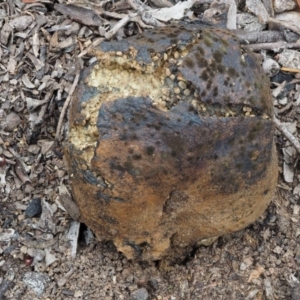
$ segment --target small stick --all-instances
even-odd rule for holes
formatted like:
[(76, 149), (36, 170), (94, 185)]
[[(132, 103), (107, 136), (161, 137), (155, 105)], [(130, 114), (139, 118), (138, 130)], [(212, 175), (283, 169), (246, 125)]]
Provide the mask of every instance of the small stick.
[(12, 283), (12, 281), (8, 280), (3, 280), (0, 286), (0, 299), (4, 299), (4, 296), (7, 290), (11, 287)]
[(272, 22), (272, 23), (285, 28), (290, 30), (298, 34), (299, 35), (300, 35), (300, 31), (299, 27), (296, 26), (290, 23), (281, 21), (277, 19), (270, 17), (268, 21), (268, 23)]
[(284, 41), (277, 41), (279, 42), (269, 43), (264, 43), (254, 44), (242, 45), (242, 47), (253, 51), (268, 50), (272, 50), (276, 52), (278, 52), (283, 49), (288, 48), (300, 49), (300, 42), (298, 41), (294, 43), (288, 43)]
[(298, 140), (283, 124), (275, 117), (274, 116), (273, 120), (276, 125), (276, 126), (281, 133), (286, 137), (295, 148), (298, 152), (299, 154), (300, 152), (300, 144)]
[(127, 15), (125, 14), (121, 14), (113, 12), (103, 11), (102, 14), (102, 16), (104, 16), (117, 19), (121, 19), (125, 17)]
[(92, 49), (96, 46), (100, 44), (104, 39), (105, 38), (98, 38), (94, 40), (91, 45), (90, 45), (81, 52), (78, 56), (78, 58), (79, 58), (85, 55)]
[[(118, 30), (125, 26), (131, 19), (132, 17), (132, 15), (128, 14), (130, 15), (127, 15), (115, 24), (113, 28), (106, 33), (105, 34), (105, 38), (109, 40), (110, 39), (118, 32)], [(137, 14), (134, 15), (137, 16)]]
[(145, 23), (151, 26), (156, 27), (162, 27), (165, 25), (161, 22), (160, 22), (153, 17), (150, 11), (151, 11), (151, 8), (143, 3), (139, 0), (127, 0), (127, 3), (135, 10), (136, 10), (141, 17), (141, 20)]
[(3, 278), (3, 280), (0, 285), (0, 300), (5, 299), (5, 294), (7, 290), (13, 287), (14, 283), (13, 281), (15, 277), (15, 273), (11, 270), (7, 271), (9, 272), (6, 272), (5, 278)]
[(79, 71), (76, 75), (72, 85), (68, 96), (65, 102), (61, 112), (60, 115), (56, 132), (55, 140), (60, 140), (60, 134), (63, 120), (68, 106), (70, 102), (75, 89), (78, 83), (80, 75), (80, 73)]
[(127, 3), (135, 10), (140, 12), (141, 13), (145, 11), (146, 9), (146, 11), (151, 10), (151, 9), (152, 8), (147, 5), (143, 3), (139, 0), (127, 0)]
[(280, 71), (281, 70), (282, 71), (294, 73), (300, 73), (300, 69), (291, 68), (285, 67), (281, 67)]
[(135, 16), (137, 17), (132, 18), (132, 21), (137, 23), (140, 27), (144, 29), (147, 28), (153, 28), (153, 26), (145, 24), (142, 20), (140, 16)]

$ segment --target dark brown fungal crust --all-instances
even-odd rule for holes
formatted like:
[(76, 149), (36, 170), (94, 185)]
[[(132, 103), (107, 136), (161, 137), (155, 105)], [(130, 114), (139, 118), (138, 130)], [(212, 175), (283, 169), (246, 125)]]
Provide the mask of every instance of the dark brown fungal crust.
[(100, 62), (88, 69), (82, 77), (74, 97), (69, 115), (70, 135), (66, 148), (66, 159), (70, 170), (73, 196), (80, 209), (80, 220), (92, 228), (100, 239), (113, 240), (116, 245), (127, 257), (150, 260), (166, 257), (171, 260), (185, 256), (192, 246), (202, 239), (210, 238), (241, 229), (255, 220), (269, 204), (277, 182), (277, 162), (273, 140), (274, 126), (272, 122), (272, 101), (269, 90), (269, 82), (251, 53), (242, 53), (236, 37), (227, 30), (206, 28), (193, 25), (179, 25), (147, 31), (144, 35), (132, 37), (124, 41), (103, 43), (94, 51)]

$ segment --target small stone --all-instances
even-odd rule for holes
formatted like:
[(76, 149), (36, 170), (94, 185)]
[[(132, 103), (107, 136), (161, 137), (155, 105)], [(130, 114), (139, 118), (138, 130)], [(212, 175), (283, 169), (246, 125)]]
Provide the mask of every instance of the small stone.
[(24, 254), (28, 253), (27, 252), (28, 247), (27, 246), (23, 246), (20, 248), (20, 252)]
[(18, 217), (18, 221), (22, 221), (26, 218), (25, 217), (22, 213), (22, 215), (18, 215), (17, 219)]
[(41, 214), (42, 212), (41, 199), (39, 198), (35, 198), (31, 200), (31, 201), (28, 205), (25, 211), (25, 216), (31, 218), (35, 217), (36, 216)]
[(283, 105), (283, 106), (288, 104), (288, 99), (289, 98), (285, 97), (281, 99), (279, 99), (279, 104)]
[(178, 85), (181, 89), (185, 90), (187, 87), (186, 83), (182, 81), (179, 81)]
[(27, 272), (24, 274), (23, 281), (23, 282), (39, 296), (43, 293), (50, 280), (49, 276), (43, 273), (39, 272)]
[(18, 127), (21, 122), (21, 120), (19, 116), (16, 113), (12, 112), (6, 116), (4, 123), (3, 121), (3, 126), (2, 128), (6, 131), (11, 132)]
[(131, 274), (126, 278), (126, 282), (131, 282), (129, 283), (133, 282), (134, 278), (133, 274)]
[(184, 95), (187, 96), (191, 95), (190, 94), (190, 90), (189, 89), (185, 89), (184, 91)]
[(274, 253), (279, 254), (282, 252), (282, 248), (278, 246), (276, 246), (273, 250)]
[(176, 94), (180, 94), (180, 88), (176, 87), (174, 89), (174, 93)]
[(83, 292), (80, 290), (79, 291), (75, 291), (74, 296), (75, 298), (79, 298), (83, 296)]
[(131, 293), (131, 299), (134, 300), (147, 300), (149, 295), (148, 294), (147, 290), (145, 288), (141, 288), (137, 290), (136, 290)]
[(151, 278), (148, 282), (148, 283), (154, 290), (158, 290), (159, 286), (157, 280), (153, 278)]

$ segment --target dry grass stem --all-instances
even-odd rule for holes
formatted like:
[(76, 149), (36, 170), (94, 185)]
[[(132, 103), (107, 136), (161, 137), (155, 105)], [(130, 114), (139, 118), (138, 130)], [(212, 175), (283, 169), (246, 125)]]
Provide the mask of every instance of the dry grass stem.
[(70, 90), (69, 93), (69, 94), (65, 102), (59, 117), (59, 119), (56, 131), (55, 139), (59, 141), (60, 141), (61, 137), (61, 133), (62, 123), (67, 110), (69, 104), (72, 98), (73, 93), (78, 83), (80, 75), (80, 73), (77, 73), (74, 80)]

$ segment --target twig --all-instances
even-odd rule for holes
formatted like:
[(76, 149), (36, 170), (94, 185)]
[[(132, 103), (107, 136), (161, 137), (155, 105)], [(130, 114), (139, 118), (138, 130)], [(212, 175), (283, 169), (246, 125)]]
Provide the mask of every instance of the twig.
[(296, 73), (300, 73), (300, 69), (291, 68), (285, 67), (281, 67), (281, 69), (279, 70), (286, 72)]
[(27, 173), (31, 172), (30, 171), (30, 169), (26, 164), (23, 159), (12, 147), (8, 147), (9, 152), (13, 155), (24, 170)]
[(50, 240), (39, 240), (41, 241), (35, 240), (30, 240), (22, 241), (20, 242), (31, 248), (42, 249), (44, 249), (52, 246), (58, 241), (58, 237), (56, 237)]
[(288, 110), (293, 106), (293, 102), (289, 102), (289, 103), (280, 109), (277, 109), (277, 114), (281, 114)]
[(152, 3), (159, 8), (172, 7), (173, 5), (172, 3), (167, 0), (151, 0), (150, 2)]
[(104, 39), (105, 38), (98, 38), (94, 40), (91, 45), (90, 45), (79, 54), (78, 57), (79, 58), (85, 55), (94, 47), (100, 44)]
[(6, 272), (5, 277), (0, 285), (0, 300), (4, 299), (5, 294), (7, 290), (11, 288), (14, 284), (13, 279), (14, 281), (15, 275), (15, 274), (11, 269)]
[(295, 148), (298, 152), (299, 154), (300, 152), (300, 144), (298, 140), (283, 124), (275, 117), (274, 116), (273, 120), (276, 125), (276, 126), (281, 133), (286, 137)]
[(255, 44), (243, 45), (243, 48), (246, 48), (253, 51), (267, 50), (271, 50), (277, 52), (278, 52), (283, 49), (288, 48), (288, 49), (292, 48), (296, 49), (300, 48), (300, 41), (298, 41), (294, 43), (289, 43), (282, 41), (278, 41), (280, 42), (270, 43), (263, 43)]
[(161, 22), (160, 22), (156, 19), (154, 18), (150, 12), (145, 11), (145, 12), (142, 13), (141, 16), (142, 21), (149, 25), (153, 27), (161, 27), (166, 26)]
[(137, 16), (133, 18), (132, 17), (132, 21), (137, 23), (140, 27), (144, 29), (149, 28), (153, 28), (153, 26), (145, 24), (142, 20), (140, 16)]
[(111, 39), (118, 31), (120, 29), (126, 25), (132, 18), (137, 16), (137, 13), (133, 13), (135, 14), (129, 14), (124, 17), (124, 18), (117, 22), (113, 28), (105, 34), (105, 38), (107, 39)]
[(164, 25), (164, 24), (155, 19), (149, 11), (151, 8), (140, 1), (138, 0), (127, 0), (127, 2), (131, 7), (137, 11), (140, 16), (142, 21), (149, 25), (156, 27), (163, 27)]
[(31, 182), (31, 181), (27, 174), (26, 173), (26, 172), (20, 163), (18, 163), (14, 166), (14, 170), (20, 180), (24, 183)]
[(252, 31), (249, 32), (242, 30), (239, 29), (234, 31), (234, 32), (239, 39), (242, 44), (261, 43), (272, 43), (285, 40), (284, 39), (284, 34), (281, 32), (273, 30), (256, 32)]
[(237, 27), (237, 8), (236, 4), (234, 0), (231, 0), (229, 3), (229, 8), (227, 14), (227, 28), (235, 30)]
[(77, 85), (79, 80), (80, 73), (79, 71), (76, 75), (72, 85), (68, 96), (65, 102), (61, 112), (60, 115), (56, 132), (55, 140), (60, 140), (60, 134), (63, 120), (68, 106), (70, 102), (75, 89)]
[(48, 109), (48, 104), (51, 99), (53, 94), (53, 90), (51, 88), (50, 92), (49, 90), (45, 96), (45, 100), (44, 98), (45, 103), (41, 108), (40, 112), (39, 113), (38, 117), (34, 123), (34, 126), (41, 125), (44, 119), (44, 117), (46, 113), (47, 107)]
[(141, 13), (145, 11), (145, 10), (147, 11), (153, 9), (147, 5), (143, 3), (139, 0), (127, 0), (126, 2), (134, 9), (137, 11), (139, 11)]
[(103, 11), (101, 15), (104, 16), (117, 19), (121, 19), (125, 17), (127, 15), (125, 14), (120, 14), (115, 12)]
[(296, 26), (290, 23), (281, 21), (277, 19), (270, 17), (268, 21), (268, 23), (272, 23), (274, 24), (290, 30), (298, 34), (299, 36), (300, 34), (300, 29)]

